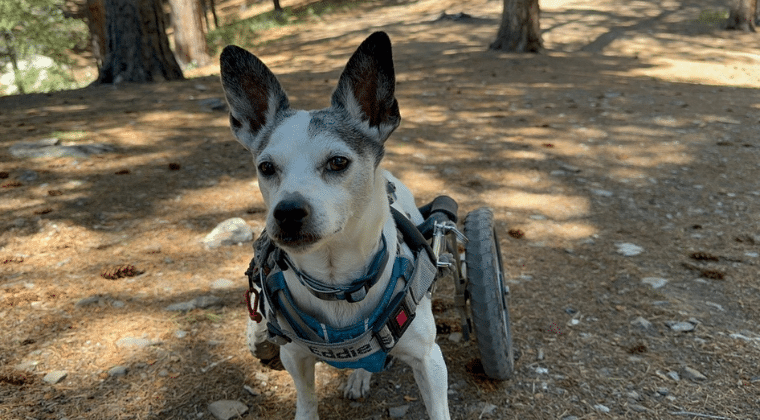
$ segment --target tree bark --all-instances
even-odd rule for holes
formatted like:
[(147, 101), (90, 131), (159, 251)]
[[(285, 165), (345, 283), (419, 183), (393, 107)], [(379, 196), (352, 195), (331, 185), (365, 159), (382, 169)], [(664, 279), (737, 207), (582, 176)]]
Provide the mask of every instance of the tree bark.
[(543, 48), (543, 43), (540, 31), (540, 24), (539, 22), (540, 12), (538, 0), (504, 0), (504, 4), (501, 22), (495, 41), (490, 45), (490, 49), (517, 52), (540, 52)]
[(14, 81), (19, 93), (23, 95), (25, 92), (23, 84), (23, 79), (18, 64), (16, 51), (14, 46), (15, 44), (13, 35), (10, 31), (2, 33), (5, 40), (8, 53), (11, 63), (14, 74)]
[(202, 18), (203, 12), (198, 0), (169, 0), (172, 12), (172, 25), (174, 29), (175, 49), (176, 57), (182, 64), (186, 65), (192, 63), (199, 65), (205, 65), (211, 60), (207, 52), (207, 47)]
[(756, 32), (754, 22), (756, 18), (757, 8), (757, 0), (732, 0), (729, 15), (727, 22), (726, 29), (733, 30), (738, 30), (752, 32)]
[(105, 55), (106, 33), (106, 24), (104, 0), (87, 0), (87, 11), (88, 25), (90, 32), (90, 36), (92, 51), (94, 57), (99, 68), (102, 67), (103, 61)]
[(100, 71), (98, 83), (144, 82), (183, 79), (182, 72), (169, 46), (160, 0), (105, 0), (106, 40), (105, 56)]

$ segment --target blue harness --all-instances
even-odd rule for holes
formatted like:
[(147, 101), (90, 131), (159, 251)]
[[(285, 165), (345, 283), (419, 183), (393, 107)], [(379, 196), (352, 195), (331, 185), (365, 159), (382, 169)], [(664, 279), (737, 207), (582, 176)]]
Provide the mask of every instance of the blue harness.
[[(321, 360), (338, 368), (362, 368), (371, 372), (379, 372), (386, 368), (389, 353), (414, 319), (417, 306), (431, 288), (437, 274), (434, 255), (428, 243), (408, 218), (391, 208), (398, 230), (415, 254), (414, 260), (397, 251), (389, 282), (378, 305), (368, 317), (344, 328), (335, 328), (320, 322), (299, 309), (295, 303), (284, 278), (284, 271), (292, 270), (302, 283), (313, 295), (326, 300), (345, 300), (349, 302), (357, 302), (364, 299), (367, 290), (379, 280), (388, 259), (386, 239), (382, 236), (382, 247), (370, 266), (369, 273), (347, 286), (337, 287), (330, 286), (309, 277), (295, 269), (283, 251), (273, 245), (264, 232), (254, 244), (256, 254), (247, 273), (251, 289), (247, 294), (249, 314), (255, 321), (260, 322), (262, 317), (258, 313), (259, 293), (263, 299), (268, 329), (268, 340), (280, 346), (292, 342), (302, 346)], [(400, 281), (404, 285), (398, 293), (393, 293)], [(250, 299), (254, 295), (253, 307)], [(281, 322), (289, 328), (282, 328)]]

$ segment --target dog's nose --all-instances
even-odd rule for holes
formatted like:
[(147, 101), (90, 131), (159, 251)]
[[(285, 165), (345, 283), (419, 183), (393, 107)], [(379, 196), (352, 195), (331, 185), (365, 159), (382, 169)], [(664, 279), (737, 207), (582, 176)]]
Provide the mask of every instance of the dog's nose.
[(278, 203), (274, 210), (273, 215), (278, 224), (283, 231), (293, 234), (299, 231), (308, 218), (311, 212), (310, 206), (305, 200), (298, 198), (287, 199)]

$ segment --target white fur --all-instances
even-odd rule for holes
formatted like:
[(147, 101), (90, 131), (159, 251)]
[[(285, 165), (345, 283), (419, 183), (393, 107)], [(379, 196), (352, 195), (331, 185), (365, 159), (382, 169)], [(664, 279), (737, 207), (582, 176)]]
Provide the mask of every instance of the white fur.
[[(308, 113), (301, 111), (288, 119), (273, 134), (270, 145), (264, 149), (257, 160), (270, 159), (276, 162), (282, 173), (279, 183), (274, 185), (260, 179), (259, 184), (269, 209), (273, 208), (281, 197), (296, 192), (307, 198), (314, 209), (317, 229), (325, 237), (305, 251), (289, 252), (289, 257), (299, 269), (316, 278), (336, 284), (345, 284), (362, 275), (379, 249), (380, 232), (384, 233), (389, 251), (397, 248), (397, 236), (395, 224), (390, 214), (385, 184), (390, 180), (397, 186), (395, 208), (410, 216), (415, 225), (422, 222), (422, 217), (416, 207), (411, 192), (397, 179), (384, 169), (373, 169), (371, 161), (361, 161), (340, 140), (327, 137), (307, 140)], [(440, 350), (435, 341), (436, 330), (430, 300), (425, 297), (417, 309), (416, 318), (390, 354), (411, 366), (431, 419), (448, 419), (447, 386), (447, 370)], [(285, 272), (285, 279), (298, 307), (308, 314), (334, 327), (344, 327), (368, 316), (378, 303), (388, 282), (394, 259), (389, 258), (383, 277), (368, 293), (362, 302), (326, 301), (316, 298), (300, 283), (291, 270)], [(314, 392), (314, 364), (316, 360), (311, 353), (293, 342), (280, 348), (282, 363), (294, 379), (298, 397), (296, 419), (317, 419), (317, 402)], [(355, 177), (338, 185), (329, 184), (319, 177), (320, 164), (325, 156), (337, 150), (352, 157), (364, 168), (355, 168)], [(344, 391), (345, 397), (356, 398), (368, 396), (371, 373), (358, 368), (350, 377)], [(249, 338), (260, 342), (265, 323), (249, 325)], [(270, 211), (267, 217), (267, 224), (275, 223)], [(372, 179), (360, 179), (370, 174)], [(404, 252), (411, 253), (404, 244)]]
[[(375, 152), (359, 153), (331, 131), (312, 133), (309, 129), (314, 112), (300, 111), (281, 115), (285, 120), (279, 121), (276, 107), (286, 97), (272, 94), (282, 91), (274, 78), (258, 59), (236, 47), (227, 47), (222, 54), (222, 79), (233, 116), (233, 132), (241, 142), (253, 152), (256, 167), (267, 161), (277, 169), (274, 175), (259, 176), (259, 186), (268, 210), (266, 224), (270, 236), (279, 227), (274, 212), (278, 204), (295, 196), (311, 210), (301, 229), (299, 238), (311, 238), (307, 241), (278, 243), (299, 270), (326, 283), (345, 286), (365, 273), (381, 245), (381, 234), (385, 237), (388, 250), (392, 255), (398, 247), (396, 226), (390, 212), (386, 188), (388, 180), (395, 184), (397, 201), (392, 205), (418, 224), (423, 222), (411, 192), (397, 179), (377, 165)], [(423, 298), (416, 310), (416, 316), (390, 354), (411, 366), (430, 418), (434, 420), (449, 420), (447, 392), (447, 370), (439, 347), (435, 342), (436, 331), (430, 298)], [(316, 298), (300, 283), (291, 269), (284, 272), (285, 280), (296, 304), (303, 311), (321, 322), (336, 328), (348, 326), (368, 317), (377, 306), (389, 282), (394, 260), (392, 256), (378, 281), (361, 302), (327, 301)], [(315, 392), (315, 356), (294, 342), (280, 347), (280, 359), (293, 379), (297, 393), (296, 420), (318, 419), (318, 404)], [(367, 146), (371, 149), (384, 142), (399, 122), (398, 108), (392, 96), (393, 80), (392, 70), (374, 76), (382, 78), (386, 90), (378, 100), (393, 101), (385, 119), (370, 127), (350, 85), (338, 87), (348, 109), (329, 108), (338, 121), (349, 113), (353, 125), (368, 135)], [(343, 392), (347, 398), (368, 396), (371, 374), (358, 368), (350, 377)], [(261, 115), (251, 115), (260, 108), (248, 105), (253, 96), (241, 93), (240, 86), (250, 86), (258, 82), (269, 94), (267, 108)], [(344, 71), (350, 73), (373, 63), (366, 55), (375, 49), (359, 47)], [(266, 337), (266, 321), (259, 323), (249, 321), (247, 339), (251, 350)], [(327, 162), (336, 155), (350, 160), (349, 167), (338, 175), (327, 170)], [(390, 41), (374, 33), (366, 42), (374, 42), (390, 51)], [(245, 121), (261, 121), (264, 115), (267, 127), (254, 130)], [(403, 244), (400, 251), (411, 255), (409, 248)], [(358, 79), (347, 77), (347, 84)], [(279, 325), (287, 329), (287, 323), (281, 321)]]

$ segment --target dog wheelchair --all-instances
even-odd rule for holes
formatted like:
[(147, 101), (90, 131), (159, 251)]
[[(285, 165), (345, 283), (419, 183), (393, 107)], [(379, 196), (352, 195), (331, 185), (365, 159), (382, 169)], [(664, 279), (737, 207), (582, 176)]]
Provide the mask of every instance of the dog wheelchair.
[(467, 213), (463, 222), (463, 233), (457, 229), (457, 203), (449, 196), (439, 196), (430, 203), (419, 208), (425, 221), (417, 227), (422, 235), (429, 241), (437, 262), (439, 278), (452, 277), (455, 287), (454, 304), (460, 316), (463, 339), (468, 340), (474, 335), (477, 340), (483, 368), (487, 376), (493, 379), (504, 380), (511, 377), (514, 369), (514, 356), (508, 304), (509, 288), (504, 282), (502, 259), (498, 238), (495, 230), (492, 211), (486, 206)]
[[(435, 272), (431, 287), (425, 287), (432, 292), (438, 280), (450, 276), (454, 282), (454, 302), (461, 319), (462, 337), (467, 340), (474, 336), (477, 340), (483, 368), (486, 375), (492, 379), (503, 380), (510, 378), (514, 369), (514, 356), (508, 307), (509, 287), (504, 283), (502, 259), (491, 210), (485, 206), (467, 214), (463, 223), (463, 234), (457, 227), (457, 216), (458, 204), (449, 196), (439, 196), (430, 203), (418, 208), (425, 221), (416, 227), (406, 216), (391, 208), (399, 233), (407, 245), (427, 255), (435, 266), (430, 269)], [(250, 319), (258, 323), (262, 321), (262, 316), (259, 312), (261, 285), (272, 267), (279, 264), (282, 269), (287, 269), (281, 255), (263, 234), (254, 244), (255, 256), (246, 272), (250, 285), (246, 298)], [(283, 369), (279, 356), (279, 346), (291, 341), (284, 335), (270, 324), (268, 339), (257, 340), (251, 351), (263, 365), (279, 370)], [(395, 185), (388, 183), (389, 202), (395, 201)], [(414, 311), (405, 306), (397, 306), (406, 310), (413, 320)], [(395, 331), (394, 338), (400, 336), (404, 331)]]

